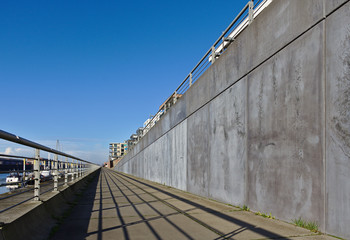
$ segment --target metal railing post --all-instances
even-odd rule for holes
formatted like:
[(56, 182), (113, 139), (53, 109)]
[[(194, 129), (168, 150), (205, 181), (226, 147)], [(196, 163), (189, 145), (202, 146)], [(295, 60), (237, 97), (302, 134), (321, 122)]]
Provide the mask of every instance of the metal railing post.
[(190, 74), (189, 86), (191, 87), (192, 85), (192, 71)]
[(77, 161), (77, 178), (81, 177), (80, 176), (80, 161)]
[(64, 186), (67, 186), (68, 184), (68, 157), (66, 157), (65, 168), (65, 175)]
[(54, 187), (53, 191), (56, 192), (58, 191), (58, 156), (59, 155), (55, 154), (54, 167)]
[(212, 62), (211, 60), (212, 64), (215, 62), (216, 53), (215, 52), (215, 48), (213, 45), (211, 48), (211, 52)]
[(253, 7), (254, 9), (254, 4), (253, 0), (249, 1), (249, 18), (248, 16), (249, 20), (249, 24), (251, 24), (253, 22), (254, 18), (254, 11)]
[(173, 100), (173, 104), (175, 104), (177, 100), (177, 91), (175, 91), (174, 94)]
[(23, 168), (22, 181), (21, 180), (22, 184), (21, 182), (22, 186), (23, 186), (26, 176), (26, 160), (24, 157), (23, 162)]
[(74, 166), (75, 168), (74, 162), (74, 158), (72, 161), (72, 167), (71, 165), (72, 173), (72, 179), (70, 180), (74, 181), (75, 177), (75, 173), (74, 169), (75, 171)]
[(35, 151), (34, 169), (34, 201), (39, 201), (40, 199), (40, 151), (41, 150), (37, 149)]
[(74, 164), (74, 172), (75, 178), (76, 180), (78, 178), (77, 169), (78, 171), (77, 166), (78, 160), (76, 160)]

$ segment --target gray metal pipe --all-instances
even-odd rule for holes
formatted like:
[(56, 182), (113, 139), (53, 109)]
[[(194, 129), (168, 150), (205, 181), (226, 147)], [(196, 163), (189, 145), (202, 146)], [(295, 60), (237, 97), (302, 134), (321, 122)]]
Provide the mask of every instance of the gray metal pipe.
[(13, 142), (27, 146), (37, 149), (56, 154), (63, 156), (81, 161), (92, 164), (97, 165), (95, 164), (81, 159), (62, 152), (56, 150), (45, 146), (26, 139), (7, 132), (2, 130), (0, 130), (0, 138), (4, 139), (5, 140)]

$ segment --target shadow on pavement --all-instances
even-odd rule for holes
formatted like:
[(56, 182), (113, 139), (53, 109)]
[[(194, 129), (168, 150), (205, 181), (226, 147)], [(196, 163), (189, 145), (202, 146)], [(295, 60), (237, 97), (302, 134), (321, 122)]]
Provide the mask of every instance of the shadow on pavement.
[[(165, 191), (157, 187), (143, 182), (126, 175), (116, 172), (113, 173), (122, 178), (127, 178), (138, 183), (165, 194), (172, 198), (174, 198), (183, 202), (189, 204), (198, 209), (200, 209), (206, 212), (214, 215), (220, 218), (231, 222), (242, 227), (230, 233), (225, 234), (221, 232), (213, 227), (192, 216), (187, 216), (193, 218), (197, 222), (210, 229), (219, 233), (222, 236), (216, 239), (229, 239), (241, 232), (248, 230), (254, 232), (263, 236), (267, 238), (274, 239), (289, 239), (285, 237), (262, 228), (259, 228), (253, 225), (225, 214), (192, 201), (181, 197), (172, 193)], [(134, 184), (127, 180), (125, 180), (134, 185)]]

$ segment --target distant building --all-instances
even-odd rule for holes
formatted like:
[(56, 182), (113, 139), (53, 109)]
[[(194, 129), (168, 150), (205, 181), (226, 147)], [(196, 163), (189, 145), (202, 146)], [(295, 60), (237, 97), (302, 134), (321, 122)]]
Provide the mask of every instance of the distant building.
[(150, 116), (150, 118), (145, 121), (144, 124), (143, 131), (142, 131), (144, 136), (157, 122), (158, 122), (164, 113), (164, 111), (160, 111), (154, 116)]
[(113, 161), (118, 159), (120, 158), (127, 152), (128, 148), (128, 144), (125, 142), (123, 143), (110, 143), (109, 146), (109, 161)]
[(140, 140), (143, 136), (144, 134), (144, 129), (145, 128), (141, 127), (137, 129), (136, 132), (137, 135)]
[(137, 134), (133, 134), (131, 135), (129, 140), (127, 140), (128, 144), (130, 147), (136, 145), (137, 141), (138, 143), (139, 138)]
[(144, 130), (147, 131), (148, 131), (149, 128), (150, 130), (150, 126), (148, 126), (151, 121), (153, 117), (154, 116), (150, 116), (150, 118), (149, 118), (145, 121), (143, 125), (144, 125)]
[(155, 116), (153, 116), (151, 115), (149, 119), (148, 119), (144, 122), (144, 126), (142, 130), (142, 136), (143, 136), (156, 124), (167, 111), (169, 109), (175, 104), (178, 99), (182, 97), (182, 94), (173, 93), (159, 108), (159, 110)]
[[(129, 149), (130, 149), (139, 142), (142, 137), (156, 124), (171, 106), (175, 104), (178, 99), (182, 97), (182, 94), (178, 94), (175, 92), (159, 107), (159, 111), (153, 117), (152, 115), (144, 122), (143, 127), (138, 128), (136, 132), (136, 134), (132, 134), (129, 139), (125, 141), (128, 145)], [(113, 155), (110, 159), (114, 160)]]
[[(32, 170), (33, 168), (33, 160), (29, 159), (25, 159), (25, 162), (23, 159), (7, 158), (0, 158), (0, 171), (4, 171), (19, 170), (24, 170), (22, 169), (28, 170)], [(23, 167), (23, 164), (25, 164), (25, 167)]]

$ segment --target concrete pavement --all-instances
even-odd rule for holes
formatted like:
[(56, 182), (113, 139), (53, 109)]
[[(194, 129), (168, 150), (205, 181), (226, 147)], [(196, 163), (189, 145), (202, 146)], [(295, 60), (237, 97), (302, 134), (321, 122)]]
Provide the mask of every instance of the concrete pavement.
[(99, 176), (85, 192), (81, 199), (72, 210), (70, 216), (63, 221), (52, 239), (146, 239), (321, 239), (335, 239), (328, 236), (320, 235), (281, 221), (264, 218), (253, 213), (244, 211), (238, 208), (230, 206), (158, 184), (142, 180), (103, 168)]

